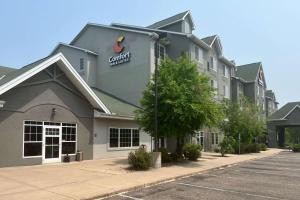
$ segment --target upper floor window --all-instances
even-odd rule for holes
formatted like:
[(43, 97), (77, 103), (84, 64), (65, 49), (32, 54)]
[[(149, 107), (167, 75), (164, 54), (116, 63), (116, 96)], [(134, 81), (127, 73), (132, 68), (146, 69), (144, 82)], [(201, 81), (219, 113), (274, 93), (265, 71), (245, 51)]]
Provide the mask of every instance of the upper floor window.
[(80, 62), (79, 69), (80, 71), (84, 70), (84, 58), (80, 58)]
[(217, 89), (217, 81), (215, 80), (211, 80), (211, 87), (214, 87), (212, 88)]
[(210, 71), (210, 64), (207, 60), (207, 71)]
[(226, 85), (224, 85), (223, 88), (223, 94), (225, 98), (229, 98), (229, 87)]
[(158, 44), (158, 48), (157, 51), (158, 49), (158, 54), (157, 54), (159, 57), (159, 59), (164, 60), (166, 56), (166, 51), (165, 46), (161, 45), (163, 44)]
[(227, 78), (229, 77), (229, 68), (225, 65), (223, 65), (223, 76)]
[(217, 65), (215, 59), (212, 57), (210, 57), (210, 60), (212, 68), (214, 71), (217, 71)]

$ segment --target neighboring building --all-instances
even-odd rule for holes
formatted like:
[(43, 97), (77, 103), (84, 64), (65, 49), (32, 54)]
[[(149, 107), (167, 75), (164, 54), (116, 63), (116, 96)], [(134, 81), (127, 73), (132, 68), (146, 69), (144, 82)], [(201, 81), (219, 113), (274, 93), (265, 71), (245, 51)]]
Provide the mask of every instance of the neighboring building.
[[(200, 39), (192, 33), (195, 27), (190, 11), (186, 11), (148, 26), (144, 27), (113, 23), (110, 26), (88, 23), (69, 44), (59, 43), (47, 57), (17, 70), (10, 68), (0, 67), (0, 107), (4, 106), (0, 110), (0, 166), (28, 165), (55, 162), (60, 162), (66, 154), (70, 154), (73, 161), (77, 151), (82, 151), (85, 159), (93, 159), (126, 156), (130, 150), (135, 149), (144, 143), (150, 151), (153, 143), (149, 135), (140, 130), (134, 118), (134, 111), (140, 107), (140, 99), (154, 71), (156, 58), (160, 61), (168, 57), (175, 59), (185, 54), (197, 63), (200, 71), (209, 75), (211, 79), (211, 84), (216, 90), (215, 99), (220, 102), (225, 98), (230, 99), (238, 99), (240, 94), (248, 96), (260, 105), (264, 105), (264, 93), (266, 89), (266, 83), (260, 63), (236, 67), (234, 62), (224, 56), (220, 38), (216, 35)], [(223, 138), (223, 134), (216, 128), (202, 128), (192, 140), (202, 144), (205, 150), (213, 150)], [(176, 140), (172, 138), (160, 138), (160, 146), (172, 150), (176, 149)]]

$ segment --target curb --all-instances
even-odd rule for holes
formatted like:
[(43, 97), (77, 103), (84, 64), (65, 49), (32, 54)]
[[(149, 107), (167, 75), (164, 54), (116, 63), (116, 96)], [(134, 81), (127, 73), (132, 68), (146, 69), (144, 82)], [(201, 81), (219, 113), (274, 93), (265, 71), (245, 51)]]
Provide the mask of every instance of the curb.
[(113, 196), (117, 194), (124, 193), (133, 190), (141, 189), (142, 188), (149, 187), (165, 183), (170, 182), (175, 180), (189, 177), (194, 175), (201, 174), (208, 171), (215, 170), (221, 168), (225, 168), (230, 167), (234, 165), (239, 165), (237, 164), (243, 163), (254, 160), (257, 160), (271, 156), (277, 155), (278, 154), (282, 152), (283, 151), (279, 151), (272, 154), (257, 158), (253, 158), (246, 160), (230, 164), (226, 164), (215, 167), (208, 169), (200, 170), (196, 172), (189, 173), (182, 175), (175, 176), (171, 178), (166, 178), (158, 181), (150, 182), (152, 183), (141, 184), (136, 186), (123, 189), (117, 191), (111, 192), (104, 194), (95, 196), (93, 197), (83, 199), (86, 200), (92, 200), (101, 199)]

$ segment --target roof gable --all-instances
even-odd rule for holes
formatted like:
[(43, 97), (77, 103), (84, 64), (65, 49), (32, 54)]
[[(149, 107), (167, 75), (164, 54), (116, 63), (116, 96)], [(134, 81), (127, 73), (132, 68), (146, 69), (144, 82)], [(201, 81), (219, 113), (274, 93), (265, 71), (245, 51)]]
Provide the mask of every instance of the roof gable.
[(283, 120), (287, 118), (285, 117), (287, 117), (296, 109), (300, 108), (300, 102), (292, 102), (285, 104), (285, 105), (275, 112), (268, 118), (271, 120)]
[(212, 35), (214, 36), (210, 36), (200, 39), (212, 48), (215, 47), (220, 56), (224, 55), (223, 54), (223, 48), (221, 42), (221, 41), (218, 35)]
[(259, 71), (261, 68), (261, 62), (256, 62), (258, 63), (254, 63), (238, 66), (237, 67), (236, 76), (241, 78), (245, 81), (248, 82), (252, 82), (256, 81), (256, 80), (258, 76)]
[(23, 82), (27, 80), (48, 67), (55, 63), (57, 64), (70, 80), (87, 99), (93, 106), (93, 107), (104, 111), (105, 113), (110, 114), (110, 112), (105, 106), (102, 102), (94, 93), (81, 77), (71, 65), (63, 55), (61, 52), (53, 56), (44, 58), (26, 66), (22, 68), (11, 72), (7, 74), (4, 78), (0, 80), (0, 95), (8, 91)]
[(187, 11), (180, 13), (170, 17), (157, 22), (146, 27), (148, 28), (152, 28), (156, 29), (168, 26), (175, 23), (185, 20), (187, 18), (189, 18), (190, 23), (193, 31), (194, 27), (195, 29), (194, 24), (193, 19), (192, 19), (190, 11)]

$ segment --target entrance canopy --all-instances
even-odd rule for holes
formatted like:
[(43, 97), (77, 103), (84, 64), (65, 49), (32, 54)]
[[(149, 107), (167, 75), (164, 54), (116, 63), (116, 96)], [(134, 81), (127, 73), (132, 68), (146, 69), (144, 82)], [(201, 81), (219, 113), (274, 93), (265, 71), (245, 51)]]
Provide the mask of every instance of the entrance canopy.
[(285, 128), (290, 127), (300, 127), (300, 102), (290, 102), (285, 105), (277, 111), (270, 116), (267, 123), (268, 128), (269, 144), (270, 147), (284, 147), (285, 143), (284, 139), (285, 129)]

